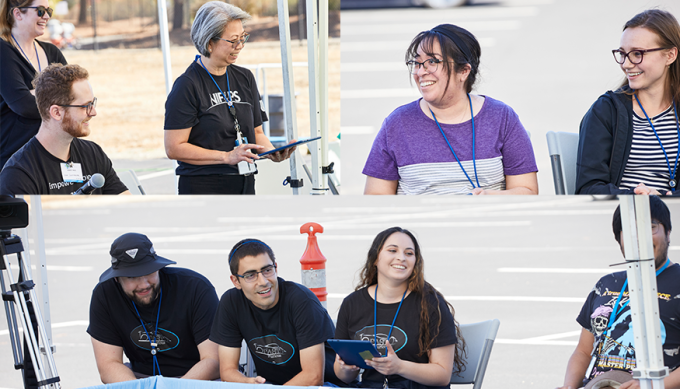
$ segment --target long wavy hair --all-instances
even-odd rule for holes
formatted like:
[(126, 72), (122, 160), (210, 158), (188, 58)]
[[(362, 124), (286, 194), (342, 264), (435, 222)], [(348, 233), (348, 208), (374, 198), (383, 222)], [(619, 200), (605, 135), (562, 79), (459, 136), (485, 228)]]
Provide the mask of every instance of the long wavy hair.
[(434, 296), (436, 300), (446, 302), (454, 318), (455, 329), (458, 342), (455, 349), (454, 362), (454, 372), (458, 373), (465, 370), (464, 360), (466, 353), (466, 347), (458, 323), (455, 318), (455, 311), (451, 304), (445, 299), (443, 295), (424, 279), (424, 268), (423, 259), (418, 242), (415, 237), (410, 231), (397, 227), (392, 227), (379, 233), (374, 239), (368, 253), (366, 262), (360, 273), (360, 281), (355, 290), (377, 284), (377, 268), (376, 263), (386, 240), (394, 233), (403, 233), (410, 237), (414, 245), (415, 256), (416, 260), (413, 271), (408, 280), (408, 289), (413, 293), (419, 294), (421, 298), (420, 320), (418, 341), (419, 347), (419, 356), (431, 351), (432, 344), (438, 333), (430, 334), (430, 320), (436, 321), (437, 332), (443, 317), (438, 305), (428, 304), (428, 296)]
[[(670, 13), (666, 11), (658, 9), (650, 9), (637, 14), (624, 25), (623, 31), (629, 28), (641, 27), (647, 29), (657, 35), (659, 47), (668, 48), (666, 49), (675, 48), (680, 50), (680, 25), (675, 17)], [(673, 99), (676, 103), (680, 103), (680, 59), (678, 57), (669, 67), (665, 85), (665, 89), (666, 97)], [(628, 79), (624, 79), (619, 90), (627, 94), (632, 95), (635, 91), (629, 88)]]

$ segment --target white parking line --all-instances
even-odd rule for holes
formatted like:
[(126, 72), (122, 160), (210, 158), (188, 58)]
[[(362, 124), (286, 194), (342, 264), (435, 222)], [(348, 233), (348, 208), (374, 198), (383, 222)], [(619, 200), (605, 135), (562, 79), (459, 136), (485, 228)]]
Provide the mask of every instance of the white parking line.
[[(358, 36), (369, 36), (403, 34), (414, 35), (421, 31), (429, 30), (437, 24), (432, 21), (419, 21), (410, 23), (401, 23), (379, 24), (371, 23), (354, 25), (349, 28), (341, 30), (343, 39), (347, 37)], [(519, 29), (522, 23), (518, 20), (499, 20), (477, 21), (466, 21), (455, 23), (460, 27), (478, 34), (485, 32), (510, 31)], [(378, 47), (373, 41), (369, 43), (374, 45), (374, 49)], [(341, 52), (342, 48), (343, 43), (341, 43)]]
[[(366, 52), (389, 51), (394, 51), (405, 52), (409, 45), (411, 37), (404, 39), (385, 41), (341, 42), (340, 49), (341, 53), (352, 52)], [(494, 47), (497, 42), (495, 38), (491, 37), (478, 37), (477, 39), (482, 49), (483, 48), (487, 48)], [(342, 67), (345, 65), (341, 63), (341, 73), (347, 71)], [(371, 68), (367, 67), (367, 69), (371, 69), (375, 71), (382, 70), (378, 68)], [(402, 69), (406, 68), (403, 62), (401, 65)]]
[(588, 273), (602, 274), (606, 274), (611, 273), (617, 269), (610, 268), (602, 269), (570, 268), (498, 268), (497, 271), (503, 273), (556, 273), (579, 274)]
[[(583, 303), (584, 299), (583, 297), (551, 297), (529, 296), (443, 296), (450, 301), (484, 301), (499, 302), (503, 301), (524, 302), (555, 302), (578, 303)], [(344, 299), (349, 294), (337, 293), (329, 293), (326, 298), (339, 299)]]
[(371, 134), (375, 132), (375, 127), (371, 126), (345, 126), (340, 128), (340, 131), (343, 136), (346, 135), (362, 135)]

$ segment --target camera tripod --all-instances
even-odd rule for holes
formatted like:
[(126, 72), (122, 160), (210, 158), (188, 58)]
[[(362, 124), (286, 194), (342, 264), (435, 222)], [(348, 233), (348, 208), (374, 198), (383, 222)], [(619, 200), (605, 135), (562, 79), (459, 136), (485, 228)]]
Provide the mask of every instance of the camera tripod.
[[(38, 388), (44, 387), (58, 389), (60, 388), (60, 381), (54, 360), (52, 347), (48, 343), (46, 330), (38, 304), (30, 269), (22, 258), (23, 246), (20, 237), (12, 234), (10, 230), (0, 230), (0, 254), (3, 260), (0, 264), (0, 282), (3, 302), (8, 323), (8, 327), (13, 353), (15, 369), (24, 369), (24, 385), (28, 385), (26, 377), (30, 373), (31, 367), (35, 374)], [(24, 335), (27, 350), (30, 356), (30, 363), (22, 357), (22, 350), (17, 323), (17, 316), (19, 317)], [(16, 283), (12, 272), (9, 259), (10, 254), (16, 254), (19, 268), (19, 276)], [(31, 317), (34, 312), (35, 320)], [(35, 337), (37, 331), (39, 338)]]

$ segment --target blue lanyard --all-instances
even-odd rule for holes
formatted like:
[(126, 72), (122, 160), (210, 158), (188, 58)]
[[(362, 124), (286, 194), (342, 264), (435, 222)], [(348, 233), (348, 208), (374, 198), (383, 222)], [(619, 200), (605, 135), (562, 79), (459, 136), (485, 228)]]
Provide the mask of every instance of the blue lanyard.
[[(607, 325), (607, 329), (605, 331), (605, 336), (609, 331), (612, 324), (615, 320), (617, 315), (630, 303), (630, 299), (623, 304), (619, 309), (618, 307), (623, 295), (626, 288), (627, 288), (627, 284), (628, 280), (626, 279), (616, 301), (612, 311)], [(670, 261), (667, 259), (663, 266), (655, 272), (657, 277), (667, 268)]]
[[(212, 75), (203, 64), (202, 60), (200, 55), (196, 55), (195, 59), (199, 61), (201, 65), (212, 80), (224, 98), (228, 105), (228, 110), (231, 114), (234, 120), (235, 129), (237, 133), (237, 139), (244, 138), (240, 128), (240, 125), (237, 118), (235, 109), (231, 98), (231, 94), (227, 96), (222, 90), (217, 83)], [(225, 73), (227, 82), (227, 88), (229, 92), (230, 90), (229, 80), (228, 73), (228, 67)]]
[[(378, 285), (376, 282), (376, 288), (374, 294), (374, 340), (377, 351), (377, 295)], [(409, 288), (406, 288), (396, 312), (387, 337), (387, 342), (391, 338), (391, 334), (395, 324), (398, 315), (406, 294)], [(387, 356), (387, 348), (385, 348), (385, 356)]]
[[(19, 48), (21, 52), (26, 58), (29, 62), (30, 63), (31, 63), (30, 60), (21, 47), (15, 37), (11, 34), (12, 37), (15, 42)], [(38, 61), (39, 72), (41, 72), (41, 67), (37, 50), (37, 47), (34, 39), (33, 43), (36, 55), (37, 63)]]
[[(158, 326), (161, 306), (162, 294), (162, 288), (161, 286), (158, 307), (157, 318), (155, 328), (153, 342), (149, 335), (145, 325), (139, 313), (135, 303), (132, 301), (134, 307), (141, 324), (145, 332), (150, 343), (151, 351), (153, 362), (153, 371), (152, 375), (162, 375), (157, 359), (157, 353), (156, 346), (157, 348)], [(155, 373), (157, 368), (158, 374)]]
[(466, 177), (471, 184), (473, 189), (477, 187), (481, 187), (478, 180), (477, 172), (476, 168), (475, 151), (475, 132), (474, 115), (470, 96), (468, 93), (467, 95), (469, 102), (471, 114), (472, 128), (472, 158), (475, 178), (477, 185), (476, 187), (466, 171), (463, 167), (462, 164), (456, 154), (446, 136), (441, 126), (432, 110), (430, 109), (431, 114), (435, 121), (448, 146)]
[(677, 182), (675, 178), (678, 162), (680, 155), (680, 124), (675, 103), (673, 98), (673, 104), (674, 112), (676, 119), (676, 124), (678, 135), (678, 152), (676, 156), (674, 168), (672, 169), (665, 149), (658, 135), (652, 122), (646, 113), (636, 94), (634, 94), (635, 99), (642, 110), (648, 122), (652, 128), (654, 133), (663, 152), (666, 160), (670, 178), (669, 181), (669, 186), (674, 193)]

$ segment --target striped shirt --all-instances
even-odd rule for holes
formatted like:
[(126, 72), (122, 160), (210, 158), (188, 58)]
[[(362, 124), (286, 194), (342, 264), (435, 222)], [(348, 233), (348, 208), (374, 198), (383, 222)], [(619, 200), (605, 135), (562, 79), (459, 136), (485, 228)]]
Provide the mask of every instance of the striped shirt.
[[(672, 104), (668, 109), (651, 119), (668, 157), (668, 162), (653, 130), (646, 118), (633, 113), (633, 139), (629, 156), (619, 189), (631, 189), (642, 183), (661, 192), (670, 191), (669, 181), (670, 177), (669, 170), (669, 163), (672, 172), (675, 168), (678, 149), (678, 124)], [(675, 176), (676, 182), (678, 177), (677, 172)]]
[[(397, 194), (469, 194), (473, 188), (450, 150), (435, 121), (423, 113), (417, 100), (395, 110), (385, 121), (375, 140), (363, 171), (365, 175), (385, 180), (398, 181)], [(529, 138), (516, 113), (508, 106), (487, 96), (481, 109), (475, 116), (475, 158), (480, 187), (484, 189), (505, 189), (505, 178), (509, 175), (519, 175), (537, 171), (533, 150)], [(470, 120), (457, 124), (441, 124), (443, 131), (467, 173), (477, 188), (472, 158), (472, 124)]]

